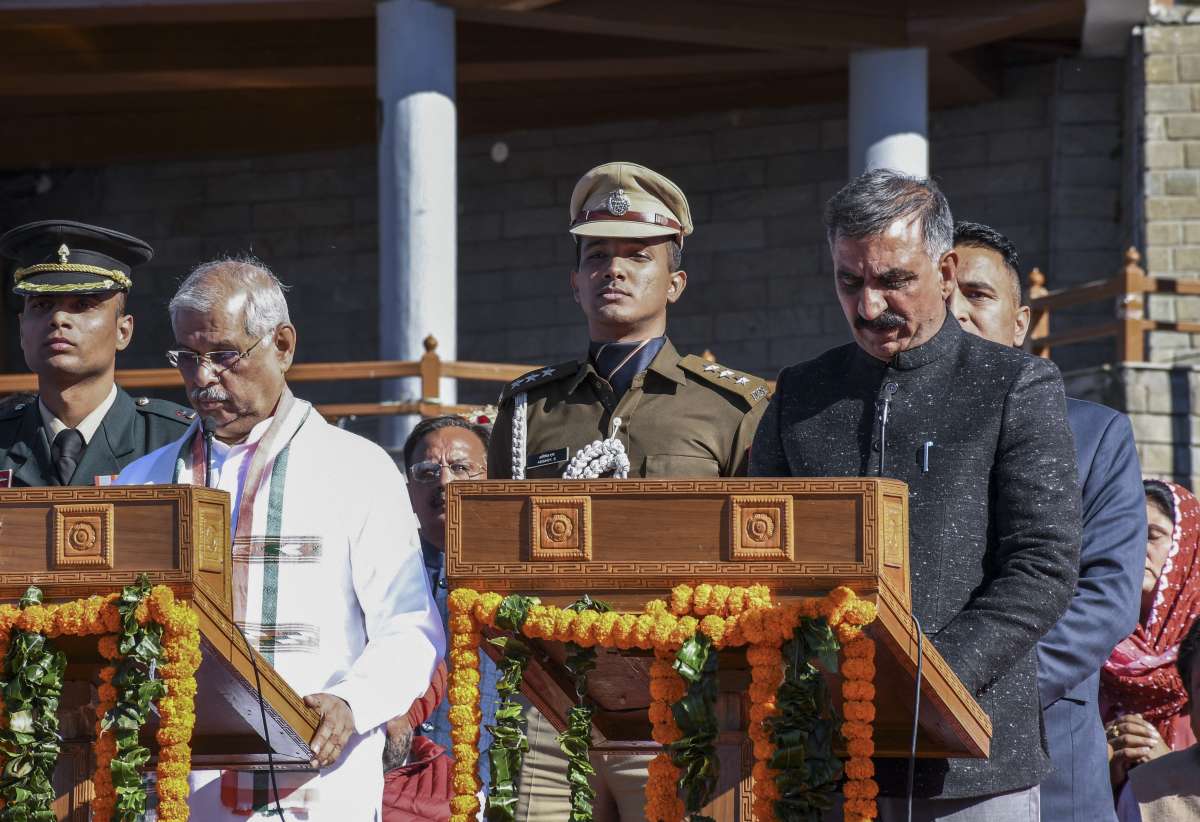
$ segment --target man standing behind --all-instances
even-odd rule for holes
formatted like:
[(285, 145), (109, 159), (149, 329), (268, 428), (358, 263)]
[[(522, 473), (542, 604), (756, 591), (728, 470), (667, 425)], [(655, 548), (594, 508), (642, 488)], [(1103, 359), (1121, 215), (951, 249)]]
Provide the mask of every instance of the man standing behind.
[[(1076, 581), (1080, 535), (1079, 496), (1061, 378), (1052, 363), (965, 334), (944, 305), (956, 285), (952, 213), (934, 183), (876, 169), (851, 181), (826, 206), (825, 223), (834, 265), (836, 291), (855, 341), (783, 371), (752, 448), (751, 474), (755, 476), (888, 476), (908, 483), (913, 613), (942, 656), (992, 719), (991, 757), (986, 760), (923, 758), (916, 761), (914, 819), (1039, 821), (1037, 786), (1050, 768), (1042, 743), (1041, 712), (1037, 693), (1035, 645), (1065, 611)], [(883, 820), (904, 819), (907, 761), (878, 760)]]
[(116, 353), (125, 349), (133, 338), (134, 318), (125, 311), (133, 268), (150, 260), (153, 250), (139, 239), (107, 229), (68, 221), (40, 221), (17, 227), (0, 237), (0, 253), (18, 261), (13, 292), (25, 299), (20, 318), (20, 341), (27, 365), (38, 377), (38, 401), (17, 404), (0, 414), (0, 487), (94, 484), (106, 482), (130, 462), (180, 436), (195, 414), (173, 403), (142, 397), (135, 400), (114, 383)]
[(255, 260), (223, 260), (200, 265), (181, 285), (169, 307), (177, 347), (167, 355), (182, 373), (189, 398), (201, 418), (180, 439), (133, 463), (121, 473), (119, 484), (188, 483), (219, 488), (232, 495), (233, 616), (249, 641), (322, 718), (311, 743), (317, 772), (282, 773), (192, 772), (190, 806), (194, 819), (275, 819), (278, 805), (284, 819), (326, 822), (378, 819), (381, 811), (383, 724), (406, 711), (425, 691), (444, 648), (444, 635), (414, 536), (416, 521), (403, 501), (405, 490), (401, 475), (387, 453), (369, 441), (326, 423), (310, 404), (293, 396), (284, 379), (295, 354), (297, 335), (278, 279)]
[[(570, 275), (570, 288), (586, 319), (590, 340), (588, 357), (524, 375), (504, 389), (488, 452), (490, 478), (536, 478), (601, 476), (615, 471), (637, 477), (713, 477), (745, 474), (748, 450), (769, 393), (765, 381), (693, 356), (681, 357), (666, 335), (668, 307), (680, 299), (689, 280), (681, 262), (684, 238), (693, 232), (685, 194), (670, 180), (638, 164), (619, 162), (594, 167), (575, 185), (569, 210), (570, 230), (576, 242), (577, 261)], [(518, 818), (523, 822), (560, 822), (570, 811), (565, 757), (559, 752), (553, 727), (531, 706), (527, 708), (530, 748), (521, 776)], [(595, 755), (596, 820), (643, 820), (647, 756)]]
[[(1098, 707), (1099, 670), (1117, 643), (1133, 631), (1138, 619), (1140, 587), (1145, 559), (1146, 505), (1131, 425), (1124, 415), (1100, 405), (1067, 397), (1067, 417), (1074, 436), (1082, 498), (1083, 531), (1078, 584), (1065, 615), (1037, 645), (1038, 680), (1053, 771), (1041, 785), (1042, 820), (1049, 821), (1099, 822), (1114, 817), (1107, 768), (1107, 745)], [(960, 221), (955, 228), (955, 249), (959, 258), (957, 287), (950, 300), (951, 310), (964, 330), (1004, 346), (1021, 347), (1029, 327), (1029, 308), (1021, 304), (1018, 252), (1007, 237), (984, 225)]]

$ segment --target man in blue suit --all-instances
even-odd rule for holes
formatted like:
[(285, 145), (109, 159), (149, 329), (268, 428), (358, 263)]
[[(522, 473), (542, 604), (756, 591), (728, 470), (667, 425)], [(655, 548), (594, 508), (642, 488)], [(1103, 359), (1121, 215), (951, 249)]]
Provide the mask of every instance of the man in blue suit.
[[(1098, 709), (1099, 669), (1117, 643), (1133, 631), (1137, 621), (1146, 547), (1145, 500), (1131, 426), (1126, 416), (1102, 405), (1067, 398), (1068, 421), (1074, 435), (1082, 500), (1083, 537), (1078, 584), (1067, 612), (1038, 645), (1038, 677), (1047, 745), (1054, 769), (1041, 788), (1041, 811), (1043, 822), (1101, 822), (1115, 818), (1107, 765), (1107, 745)], [(1022, 304), (1017, 251), (1009, 239), (985, 225), (963, 222), (955, 226), (955, 249), (959, 257), (957, 289), (948, 301), (964, 330), (1005, 346), (1021, 346), (1029, 328), (1030, 309)]]

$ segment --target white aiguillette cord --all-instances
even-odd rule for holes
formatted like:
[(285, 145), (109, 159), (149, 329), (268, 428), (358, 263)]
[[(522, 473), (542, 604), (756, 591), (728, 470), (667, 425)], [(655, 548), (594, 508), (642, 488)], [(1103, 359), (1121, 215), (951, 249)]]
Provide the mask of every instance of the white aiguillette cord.
[(617, 437), (622, 421), (619, 416), (612, 419), (611, 434), (608, 438), (597, 440), (579, 451), (571, 461), (563, 474), (563, 479), (595, 479), (612, 470), (614, 479), (628, 479), (630, 462), (624, 445)]

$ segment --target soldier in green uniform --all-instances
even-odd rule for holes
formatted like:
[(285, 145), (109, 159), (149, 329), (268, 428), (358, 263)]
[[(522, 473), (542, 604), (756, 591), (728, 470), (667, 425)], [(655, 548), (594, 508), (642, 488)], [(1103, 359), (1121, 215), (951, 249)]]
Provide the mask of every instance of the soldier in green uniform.
[(138, 238), (73, 221), (36, 221), (13, 229), (0, 237), (0, 253), (17, 261), (14, 292), (25, 299), (20, 318), (21, 345), (27, 365), (38, 377), (38, 396), (34, 401), (18, 402), (0, 413), (0, 487), (105, 484), (135, 459), (181, 437), (195, 412), (164, 400), (131, 397), (114, 383), (116, 353), (129, 346), (135, 321), (125, 310), (133, 266), (150, 261), (153, 249)]
[[(577, 243), (577, 263), (569, 278), (573, 294), (586, 319), (591, 344), (586, 358), (532, 371), (505, 387), (488, 452), (489, 475), (494, 478), (615, 477), (714, 477), (746, 474), (748, 450), (767, 402), (768, 386), (762, 379), (692, 356), (681, 356), (666, 336), (668, 307), (680, 299), (688, 282), (681, 261), (684, 240), (693, 230), (687, 199), (674, 183), (652, 170), (630, 163), (609, 163), (590, 170), (576, 185), (569, 208), (570, 230)], [(524, 822), (558, 822), (570, 815), (566, 765), (549, 722), (530, 705), (525, 708), (530, 746), (519, 784), (518, 818)], [(595, 756), (596, 820), (642, 821), (648, 756), (606, 754)]]

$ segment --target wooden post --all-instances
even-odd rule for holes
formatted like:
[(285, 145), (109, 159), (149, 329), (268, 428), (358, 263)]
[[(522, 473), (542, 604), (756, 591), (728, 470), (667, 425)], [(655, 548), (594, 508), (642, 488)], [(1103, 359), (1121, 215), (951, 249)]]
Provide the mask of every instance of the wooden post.
[(1131, 246), (1124, 254), (1125, 263), (1119, 275), (1120, 291), (1117, 298), (1116, 315), (1120, 325), (1118, 336), (1118, 358), (1120, 362), (1141, 362), (1145, 360), (1145, 347), (1144, 332), (1146, 326), (1144, 296), (1146, 284), (1146, 272), (1139, 264), (1141, 256), (1137, 249)]
[(437, 339), (431, 334), (426, 337), (423, 342), (425, 352), (421, 358), (419, 365), (422, 393), (421, 397), (422, 403), (440, 404), (440, 395), (441, 361), (436, 351), (438, 344)]
[[(1034, 309), (1031, 314), (1031, 327), (1030, 331), (1031, 349), (1033, 353), (1043, 358), (1050, 358), (1050, 350), (1048, 346), (1038, 347), (1038, 341), (1048, 336), (1050, 332), (1050, 316), (1049, 309)], [(1029, 272), (1027, 279), (1027, 299), (1031, 301), (1047, 295), (1046, 276), (1036, 267)]]

